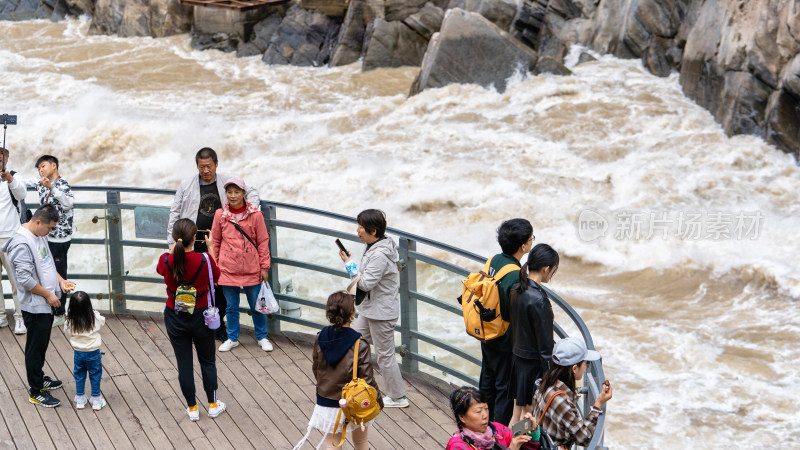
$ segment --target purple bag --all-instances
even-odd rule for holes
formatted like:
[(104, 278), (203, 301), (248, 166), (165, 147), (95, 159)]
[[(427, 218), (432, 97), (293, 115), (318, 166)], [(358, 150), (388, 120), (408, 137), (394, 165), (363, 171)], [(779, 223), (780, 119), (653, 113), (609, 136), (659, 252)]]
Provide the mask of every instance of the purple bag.
[(218, 329), (221, 324), (219, 313), (219, 309), (215, 306), (214, 283), (213, 273), (210, 260), (206, 252), (202, 254), (206, 260), (209, 274), (208, 297), (207, 296), (209, 305), (205, 311), (203, 311), (205, 322), (209, 329), (214, 330)]

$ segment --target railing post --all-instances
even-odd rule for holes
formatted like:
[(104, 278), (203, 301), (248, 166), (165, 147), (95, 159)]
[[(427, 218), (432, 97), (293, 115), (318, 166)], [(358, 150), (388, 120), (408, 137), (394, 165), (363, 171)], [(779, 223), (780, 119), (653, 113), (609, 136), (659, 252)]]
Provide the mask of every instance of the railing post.
[[(274, 293), (280, 293), (281, 288), (279, 280), (279, 276), (277, 264), (274, 261), (278, 254), (277, 239), (277, 228), (272, 222), (276, 217), (276, 207), (268, 205), (265, 201), (261, 201), (261, 207), (269, 237), (269, 247), (271, 262), (268, 272), (268, 282)], [(280, 320), (275, 318), (267, 319), (267, 328), (269, 334), (281, 334)]]
[(107, 211), (106, 224), (108, 231), (108, 257), (110, 284), (110, 290), (109, 295), (111, 311), (115, 314), (123, 314), (127, 312), (125, 296), (124, 263), (123, 247), (121, 242), (123, 237), (122, 232), (120, 201), (120, 191), (107, 191)]
[[(410, 334), (413, 331), (418, 331), (417, 310), (417, 300), (411, 296), (411, 292), (415, 292), (417, 288), (416, 265), (416, 260), (410, 256), (409, 251), (416, 251), (416, 242), (402, 236), (399, 241), (400, 259), (405, 264), (405, 268), (400, 273), (400, 289), (399, 287), (401, 320), (400, 326), (401, 330), (401, 344), (406, 352), (418, 353), (418, 340)], [(402, 371), (407, 372), (418, 372), (418, 361), (410, 357), (403, 357), (402, 362)]]

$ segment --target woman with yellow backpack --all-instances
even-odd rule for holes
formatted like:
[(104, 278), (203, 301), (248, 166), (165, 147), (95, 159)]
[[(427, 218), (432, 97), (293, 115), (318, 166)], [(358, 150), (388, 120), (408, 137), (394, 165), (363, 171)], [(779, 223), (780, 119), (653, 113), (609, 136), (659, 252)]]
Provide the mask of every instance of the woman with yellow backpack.
[(299, 449), (304, 444), (313, 428), (320, 430), (325, 436), (317, 446), (318, 450), (323, 442), (327, 441), (329, 450), (335, 449), (343, 444), (347, 430), (351, 431), (355, 450), (365, 450), (369, 448), (367, 435), (368, 427), (383, 407), (383, 403), (377, 383), (374, 377), (369, 344), (361, 338), (361, 334), (350, 328), (355, 312), (355, 297), (345, 292), (336, 292), (329, 296), (326, 306), (326, 316), (331, 325), (324, 328), (318, 333), (313, 352), (312, 368), (317, 384), (316, 389), (317, 397), (315, 407), (309, 423), (306, 435), (294, 448)]

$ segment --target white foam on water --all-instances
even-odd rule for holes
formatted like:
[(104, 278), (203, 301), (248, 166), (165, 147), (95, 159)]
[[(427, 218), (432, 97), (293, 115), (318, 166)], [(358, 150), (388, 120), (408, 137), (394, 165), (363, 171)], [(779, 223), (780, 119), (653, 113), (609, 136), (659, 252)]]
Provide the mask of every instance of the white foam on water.
[[(697, 438), (707, 447), (742, 440), (742, 423), (775, 423), (766, 436), (797, 443), (799, 401), (774, 394), (775, 385), (790, 391), (800, 380), (796, 343), (779, 336), (800, 336), (800, 280), (795, 263), (800, 241), (798, 193), (800, 174), (793, 158), (752, 136), (726, 137), (709, 113), (683, 96), (676, 75), (656, 79), (639, 63), (596, 54), (598, 61), (576, 66), (578, 47), (567, 58), (574, 76), (514, 76), (504, 94), (471, 85), (453, 85), (406, 97), (415, 69), (383, 69), (361, 74), (358, 64), (339, 68), (304, 68), (264, 65), (259, 59), (191, 50), (187, 35), (162, 39), (89, 36), (87, 18), (56, 24), (44, 21), (0, 24), (0, 94), (5, 112), (19, 115), (20, 125), (8, 129), (13, 163), (26, 174), (38, 154), (53, 153), (64, 161), (64, 174), (72, 183), (172, 187), (196, 171), (192, 158), (197, 149), (209, 145), (221, 152), (220, 172), (240, 174), (267, 198), (353, 215), (367, 206), (385, 209), (392, 226), (487, 255), (497, 252), (494, 231), (502, 220), (519, 215), (533, 220), (537, 242), (551, 243), (562, 255), (601, 265), (608, 276), (648, 269), (671, 271), (709, 270), (712, 278), (697, 292), (683, 298), (652, 298), (652, 304), (632, 297), (624, 285), (564, 285), (564, 298), (577, 300), (618, 390), (612, 400), (607, 444), (622, 446), (690, 445)], [(682, 239), (674, 229), (680, 213), (760, 213), (760, 226), (756, 239)], [(614, 238), (620, 211), (667, 213), (672, 223), (666, 237)], [(610, 228), (606, 236), (588, 243), (579, 233), (579, 216), (588, 207), (605, 217)], [(719, 299), (712, 295), (734, 273), (748, 286), (742, 295)], [(458, 317), (446, 316), (447, 326), (442, 335), (453, 342), (463, 337)], [(307, 291), (314, 280), (297, 272), (295, 285)], [(311, 247), (296, 249), (307, 261), (317, 257)], [(441, 299), (453, 298), (449, 287), (441, 287)], [(323, 281), (321, 290), (335, 287), (334, 281)], [(688, 437), (674, 436), (686, 427)]]

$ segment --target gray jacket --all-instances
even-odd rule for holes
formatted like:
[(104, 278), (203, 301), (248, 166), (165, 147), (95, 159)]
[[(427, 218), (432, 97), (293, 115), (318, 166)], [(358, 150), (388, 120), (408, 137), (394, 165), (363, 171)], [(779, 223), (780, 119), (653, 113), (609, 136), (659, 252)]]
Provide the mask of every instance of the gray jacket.
[(46, 283), (41, 283), (32, 251), (26, 239), (20, 233), (14, 233), (1, 249), (7, 253), (16, 278), (18, 297), (21, 310), (31, 313), (40, 314), (52, 314), (53, 310), (44, 297), (29, 292), (38, 284), (43, 285)]
[[(178, 219), (186, 218), (196, 220), (200, 203), (200, 187), (199, 174), (195, 174), (194, 176), (183, 181), (177, 189), (171, 209), (167, 229), (167, 240), (170, 245), (174, 242), (172, 235), (173, 226)], [(224, 185), (232, 176), (217, 173), (216, 177), (217, 187), (222, 205), (227, 204), (227, 198), (225, 192)], [(249, 203), (260, 207), (260, 201), (258, 191), (248, 184), (247, 189), (246, 198)]]
[(358, 308), (359, 314), (367, 318), (375, 320), (396, 320), (399, 316), (399, 272), (397, 264), (399, 256), (396, 244), (389, 236), (376, 242), (363, 254), (359, 268), (359, 280), (356, 286), (361, 290), (367, 292), (367, 296)]

